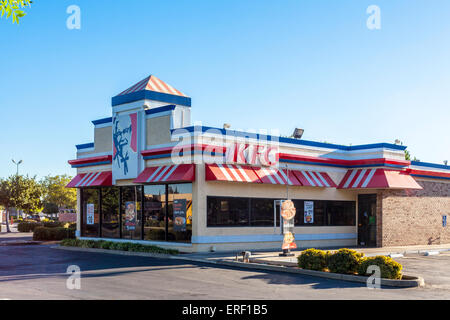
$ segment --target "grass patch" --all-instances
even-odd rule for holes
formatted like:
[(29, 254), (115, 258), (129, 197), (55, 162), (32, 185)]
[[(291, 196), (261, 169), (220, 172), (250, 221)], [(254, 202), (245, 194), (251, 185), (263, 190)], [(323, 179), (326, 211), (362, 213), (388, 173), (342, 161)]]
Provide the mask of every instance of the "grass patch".
[(146, 245), (137, 243), (125, 242), (118, 242), (102, 240), (91, 240), (69, 239), (65, 239), (60, 242), (61, 246), (74, 247), (89, 248), (93, 248), (111, 250), (115, 250), (135, 252), (157, 253), (160, 254), (177, 254), (180, 252), (175, 249), (166, 249), (162, 248), (152, 245)]

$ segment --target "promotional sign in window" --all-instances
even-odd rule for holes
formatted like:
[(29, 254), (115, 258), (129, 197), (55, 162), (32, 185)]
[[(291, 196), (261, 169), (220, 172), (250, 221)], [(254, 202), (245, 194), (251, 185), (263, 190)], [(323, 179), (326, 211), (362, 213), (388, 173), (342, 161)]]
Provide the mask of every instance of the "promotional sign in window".
[(310, 224), (314, 223), (314, 202), (312, 201), (305, 201), (304, 204), (304, 223), (306, 224)]
[(113, 154), (112, 171), (114, 180), (121, 179), (129, 179), (136, 178), (138, 174), (138, 113), (116, 116), (113, 119), (113, 130), (112, 134), (113, 140)]
[(174, 231), (178, 232), (182, 232), (186, 231), (186, 214), (187, 208), (186, 203), (187, 205), (186, 199), (175, 199), (173, 202), (173, 209), (174, 227)]
[(125, 205), (125, 226), (126, 230), (135, 230), (136, 226), (136, 206), (135, 202), (126, 202)]
[(89, 202), (86, 206), (86, 224), (89, 225), (93, 225), (95, 220), (95, 208), (94, 204), (89, 204)]
[(294, 219), (296, 212), (296, 208), (291, 200), (282, 201), (281, 208), (281, 214), (283, 221), (283, 235), (284, 235), (282, 247), (283, 250), (294, 249), (298, 247), (295, 242), (294, 231)]

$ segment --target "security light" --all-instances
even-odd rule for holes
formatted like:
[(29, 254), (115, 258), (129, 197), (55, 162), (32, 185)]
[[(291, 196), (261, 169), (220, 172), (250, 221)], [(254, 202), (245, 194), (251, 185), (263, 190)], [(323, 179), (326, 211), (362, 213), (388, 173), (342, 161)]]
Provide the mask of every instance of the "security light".
[(232, 126), (230, 124), (226, 123), (223, 124), (223, 129), (228, 129)]
[(302, 136), (304, 132), (304, 129), (299, 128), (295, 128), (295, 129), (292, 136), (293, 136), (293, 138), (297, 139), (301, 139)]

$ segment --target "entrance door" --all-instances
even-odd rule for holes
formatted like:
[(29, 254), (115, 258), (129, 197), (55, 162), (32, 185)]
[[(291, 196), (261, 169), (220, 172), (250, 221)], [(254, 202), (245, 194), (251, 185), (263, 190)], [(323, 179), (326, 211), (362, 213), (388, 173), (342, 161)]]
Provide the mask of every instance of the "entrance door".
[(358, 244), (361, 246), (376, 246), (376, 204), (377, 194), (362, 194), (358, 196)]

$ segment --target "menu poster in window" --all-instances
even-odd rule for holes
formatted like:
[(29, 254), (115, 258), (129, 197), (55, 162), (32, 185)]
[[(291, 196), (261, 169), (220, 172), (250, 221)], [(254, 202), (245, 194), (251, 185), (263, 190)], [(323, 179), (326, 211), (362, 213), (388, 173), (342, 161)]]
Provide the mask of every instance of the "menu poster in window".
[(94, 220), (95, 208), (94, 204), (92, 204), (88, 203), (86, 206), (86, 224), (88, 225), (92, 225), (94, 224)]
[(125, 203), (125, 226), (126, 230), (135, 230), (136, 226), (136, 206), (135, 202), (131, 202), (131, 201)]
[(173, 209), (174, 227), (174, 231), (182, 232), (186, 231), (186, 203), (186, 199), (175, 199), (173, 203)]
[(305, 201), (304, 204), (304, 223), (307, 224), (313, 224), (314, 222), (314, 202), (312, 201)]

